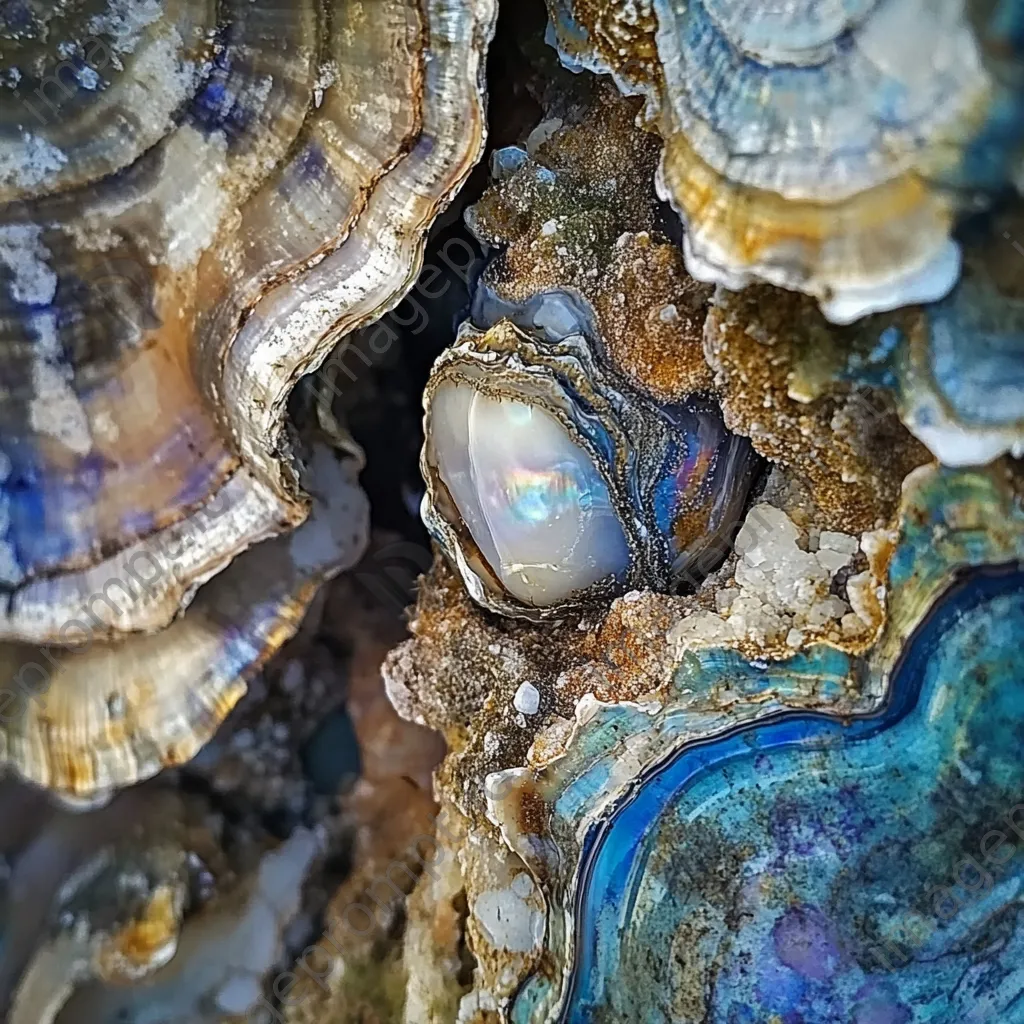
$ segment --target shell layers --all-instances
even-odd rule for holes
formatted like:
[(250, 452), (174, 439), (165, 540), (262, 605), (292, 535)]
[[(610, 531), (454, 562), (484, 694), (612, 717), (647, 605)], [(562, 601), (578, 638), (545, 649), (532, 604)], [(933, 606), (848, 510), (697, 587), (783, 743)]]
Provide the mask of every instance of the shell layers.
[[(366, 507), (350, 475), (286, 425), (286, 404), (299, 378), (318, 369), (341, 337), (395, 306), (417, 275), (425, 232), (479, 158), (484, 136), (482, 62), (496, 17), (493, 3), (318, 0), (211, 8), (201, 3), (128, 5), (113, 1), (75, 13), (30, 7), (20, 23), (4, 23), (6, 75), (0, 125), (0, 543), (6, 756), (34, 781), (80, 794), (132, 781), (195, 752), (241, 693), (245, 680), (293, 630), (316, 584), (359, 556), (366, 530)], [(232, 576), (227, 567), (244, 551), (246, 564)], [(272, 540), (308, 521), (291, 539)]]
[[(66, 98), (51, 83), (69, 80), (66, 68), (28, 63), (16, 89), (21, 139), (8, 140), (3, 162), (9, 195), (2, 223), (4, 373), (0, 415), (4, 582), (10, 591), (0, 637), (58, 643), (63, 622), (88, 610), (89, 598), (109, 580), (130, 580), (131, 560), (165, 535), (172, 544), (190, 515), (227, 504), (225, 527), (184, 551), (160, 585), (124, 611), (96, 610), (97, 634), (157, 629), (168, 623), (200, 584), (248, 545), (301, 522), (309, 510), (289, 460), (283, 406), (297, 379), (320, 365), (340, 336), (395, 305), (415, 275), (422, 233), (474, 163), (484, 137), (479, 65), (494, 14), (490, 6), (378, 4), (331, 3), (329, 12), (308, 0), (297, 5), (241, 5), (230, 25), (204, 25), (190, 5), (129, 16), (119, 6), (78, 28), (110, 46), (92, 54), (96, 83), (82, 71)], [(182, 91), (162, 122), (153, 109), (122, 111), (166, 82), (144, 77), (156, 60)], [(61, 99), (33, 123), (39, 95)], [(94, 120), (110, 115), (112, 131), (95, 134)], [(60, 52), (86, 44), (72, 35)], [(45, 148), (50, 162), (28, 159)]]
[(944, 297), (958, 278), (961, 254), (950, 233), (958, 216), (1018, 178), (1023, 148), (1024, 73), (1018, 40), (1024, 9), (1014, 0), (994, 4), (959, 0), (884, 0), (823, 5), (806, 1), (775, 8), (749, 0), (647, 1), (635, 4), (550, 0), (553, 38), (566, 63), (612, 74), (621, 90), (647, 98), (646, 117), (665, 141), (658, 187), (685, 220), (687, 267), (695, 277), (736, 289), (757, 280), (812, 294), (830, 320), (846, 324), (866, 314)]

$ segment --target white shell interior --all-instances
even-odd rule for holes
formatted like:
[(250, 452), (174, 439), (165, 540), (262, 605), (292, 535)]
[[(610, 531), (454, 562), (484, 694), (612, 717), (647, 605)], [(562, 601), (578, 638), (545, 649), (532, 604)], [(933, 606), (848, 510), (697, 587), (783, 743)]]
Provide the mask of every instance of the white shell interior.
[(514, 598), (533, 606), (551, 606), (609, 576), (622, 577), (629, 566), (629, 548), (605, 483), (589, 454), (574, 442), (560, 421), (539, 407), (515, 400), (490, 398), (469, 385), (452, 383), (439, 386), (431, 398), (430, 443), (438, 472), (457, 507), (462, 520), (495, 575)]

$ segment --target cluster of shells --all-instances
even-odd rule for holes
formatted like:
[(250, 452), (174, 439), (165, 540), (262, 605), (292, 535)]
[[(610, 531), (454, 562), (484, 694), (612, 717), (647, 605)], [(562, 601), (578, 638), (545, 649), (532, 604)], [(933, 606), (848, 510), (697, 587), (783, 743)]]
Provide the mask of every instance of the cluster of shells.
[[(1024, 4), (1019, 0), (548, 0), (547, 11), (504, 11), (491, 72), (535, 118), (499, 127), (464, 222), (487, 256), (469, 303), (425, 385), (422, 517), (435, 545), (405, 641), (385, 659), (382, 678), (398, 715), (441, 732), (449, 750), (433, 781), (439, 810), (402, 844), (368, 846), (326, 915), (324, 939), (285, 985), (262, 991), (317, 845), (303, 828), (270, 853), (194, 948), (176, 942), (194, 872), (180, 834), (201, 811), (121, 797), (95, 814), (139, 816), (148, 837), (111, 856), (144, 880), (105, 928), (86, 937), (67, 929), (23, 971), (12, 1020), (236, 1020), (254, 1004), (289, 1024), (357, 1019), (355, 1005), (409, 1024), (641, 1020), (878, 1022), (1021, 1021), (1024, 857), (977, 897), (957, 873), (959, 914), (934, 927), (916, 891), (959, 870), (958, 856), (1002, 813), (1024, 841), (1021, 667), (1012, 631), (1022, 624), (1024, 390)], [(357, 480), (365, 457), (332, 407), (341, 387), (332, 356), (401, 301), (417, 279), (429, 230), (485, 155), (487, 58), (497, 24), (496, 0), (265, 0), (231, 3), (19, 1), (0, 6), (0, 637), (0, 758), (70, 807), (92, 807), (201, 751), (271, 657), (296, 631), (319, 588), (357, 562), (368, 544), (370, 509)], [(364, 897), (398, 866), (413, 888), (401, 930)], [(199, 968), (219, 942), (234, 974)], [(879, 949), (902, 955), (901, 973), (869, 963)], [(244, 949), (261, 930), (274, 937), (248, 966)], [(96, 898), (114, 883), (102, 874), (78, 882)], [(173, 995), (185, 970), (198, 999)], [(104, 984), (65, 1003), (84, 977)], [(143, 995), (134, 982), (164, 969)]]

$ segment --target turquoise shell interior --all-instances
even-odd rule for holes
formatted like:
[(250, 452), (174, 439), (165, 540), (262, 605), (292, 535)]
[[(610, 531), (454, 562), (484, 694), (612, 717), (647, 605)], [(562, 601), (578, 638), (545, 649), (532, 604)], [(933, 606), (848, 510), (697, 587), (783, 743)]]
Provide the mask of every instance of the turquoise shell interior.
[[(1024, 573), (1015, 572), (972, 575), (949, 593), (910, 642), (895, 676), (892, 700), (883, 714), (845, 726), (826, 715), (792, 714), (691, 747), (650, 780), (594, 841), (588, 853), (575, 982), (562, 1021), (589, 1022), (600, 1007), (613, 1009), (620, 1019), (677, 1020), (672, 1003), (704, 1003), (712, 1021), (748, 1024), (767, 1020), (885, 1022), (960, 1021), (981, 1004), (989, 1010), (976, 1020), (1024, 1020), (1024, 1005), (1007, 1017), (1024, 992), (1024, 929), (1018, 902), (1024, 879), (1024, 774), (1024, 687), (990, 685), (992, 677), (1017, 680), (1024, 664), (1015, 640), (1024, 628)], [(681, 980), (695, 989), (667, 990), (658, 983), (682, 955)], [(628, 1016), (641, 992), (643, 1016)]]
[[(907, 512), (889, 573), (890, 623), (870, 653), (856, 657), (819, 645), (785, 662), (747, 662), (734, 651), (691, 651), (678, 670), (673, 693), (727, 691), (739, 700), (728, 714), (712, 714), (695, 740), (693, 709), (670, 707), (654, 717), (634, 704), (602, 707), (541, 787), (550, 808), (549, 839), (564, 854), (573, 835), (585, 835), (573, 865), (550, 849), (548, 948), (567, 957), (561, 987), (539, 972), (520, 991), (511, 1015), (516, 1022), (642, 1022), (922, 1024), (1024, 1021), (1024, 686), (1024, 652), (1024, 525), (1018, 500), (1001, 492), (992, 475), (938, 469)], [(645, 750), (648, 768), (604, 815), (596, 810), (622, 746)], [(844, 691), (868, 698), (855, 713), (839, 712)], [(774, 700), (766, 714), (748, 710), (760, 697)]]

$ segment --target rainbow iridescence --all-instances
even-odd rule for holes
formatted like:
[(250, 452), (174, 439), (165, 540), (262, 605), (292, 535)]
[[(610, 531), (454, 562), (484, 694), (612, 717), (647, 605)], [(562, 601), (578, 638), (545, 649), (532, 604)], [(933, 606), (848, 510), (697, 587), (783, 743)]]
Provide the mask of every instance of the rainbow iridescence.
[(549, 470), (533, 470), (522, 468), (509, 469), (503, 495), (490, 497), (496, 506), (505, 505), (512, 517), (522, 522), (536, 525), (557, 520), (565, 515), (573, 515), (578, 508), (590, 507), (592, 494), (570, 464), (562, 464)]
[(570, 437), (565, 427), (546, 411), (519, 401), (491, 398), (464, 384), (439, 388), (432, 402), (432, 435), (440, 476), (458, 507), (461, 517), (484, 558), (507, 590), (525, 604), (540, 606), (555, 604), (605, 578), (622, 576), (629, 564), (629, 549), (605, 482), (590, 456)]

